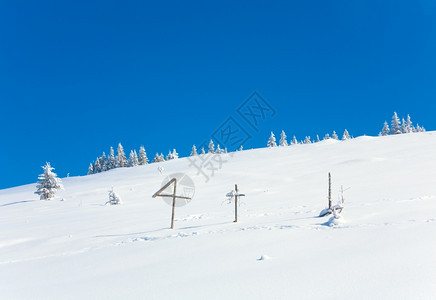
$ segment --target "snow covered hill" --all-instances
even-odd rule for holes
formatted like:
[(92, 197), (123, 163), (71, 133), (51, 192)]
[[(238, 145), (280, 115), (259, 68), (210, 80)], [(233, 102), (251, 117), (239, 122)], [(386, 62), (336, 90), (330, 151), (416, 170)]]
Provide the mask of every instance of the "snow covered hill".
[[(55, 200), (41, 201), (35, 193), (35, 184), (0, 191), (0, 299), (436, 299), (436, 131), (383, 137), (362, 137), (345, 141), (328, 140), (313, 144), (250, 150), (220, 155), (225, 162), (208, 181), (186, 158), (131, 168), (116, 169), (90, 176), (63, 178), (65, 190), (59, 191)], [(175, 209), (175, 230), (170, 230), (171, 207), (161, 199), (152, 197), (167, 176), (178, 172), (187, 173), (195, 182), (195, 197), (189, 204)], [(332, 174), (333, 201), (337, 201), (341, 185), (346, 189), (342, 223), (335, 226), (327, 226), (328, 217), (318, 218), (318, 214), (327, 204), (327, 172)], [(233, 204), (227, 204), (225, 196), (235, 185), (246, 195), (241, 201), (238, 223), (233, 223)], [(112, 186), (123, 200), (123, 205), (105, 206)], [(211, 171), (203, 169), (209, 176)]]

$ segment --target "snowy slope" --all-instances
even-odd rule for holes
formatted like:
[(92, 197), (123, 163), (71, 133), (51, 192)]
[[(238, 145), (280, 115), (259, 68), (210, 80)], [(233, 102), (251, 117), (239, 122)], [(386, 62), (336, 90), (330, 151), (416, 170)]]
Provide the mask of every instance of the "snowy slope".
[[(436, 131), (384, 137), (362, 137), (342, 142), (330, 140), (313, 144), (271, 149), (258, 149), (222, 155), (226, 161), (208, 182), (185, 158), (158, 164), (113, 170), (90, 176), (63, 178), (65, 190), (58, 192), (58, 200), (40, 201), (34, 193), (35, 184), (0, 191), (0, 299), (353, 299), (436, 299)], [(164, 178), (173, 172), (184, 172), (194, 180), (196, 187), (195, 198), (187, 205), (176, 209), (175, 230), (169, 230), (171, 208), (160, 199), (150, 197), (159, 189)], [(329, 217), (317, 218), (318, 213), (327, 205), (327, 173), (332, 173), (334, 201), (342, 185), (350, 189), (345, 192), (344, 222), (334, 227), (325, 226)], [(242, 200), (238, 223), (233, 223), (233, 205), (225, 203), (226, 196), (236, 182), (246, 196)], [(112, 186), (125, 202), (119, 206), (104, 206)], [(158, 166), (165, 167), (161, 175)]]

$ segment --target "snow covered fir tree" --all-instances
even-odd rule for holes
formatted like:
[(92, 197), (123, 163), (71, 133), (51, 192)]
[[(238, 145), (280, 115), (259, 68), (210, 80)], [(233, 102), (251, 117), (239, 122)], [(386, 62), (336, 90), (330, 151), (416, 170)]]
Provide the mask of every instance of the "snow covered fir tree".
[(173, 149), (172, 153), (170, 150), (169, 152), (167, 156), (166, 155), (166, 160), (178, 159), (179, 157), (178, 153), (177, 153), (176, 149)]
[(394, 112), (394, 114), (392, 118), (391, 124), (391, 128), (390, 130), (391, 134), (395, 135), (396, 134), (401, 134), (402, 132), (399, 118), (398, 117), (396, 112)]
[(194, 156), (198, 155), (196, 146), (194, 145), (193, 145), (190, 155), (190, 156)]
[(208, 153), (215, 153), (215, 146), (212, 139), (211, 138), (208, 148)]
[(139, 165), (138, 157), (136, 151), (137, 150), (131, 150), (129, 157), (129, 159), (127, 163), (128, 167), (134, 167)]
[(39, 180), (36, 186), (38, 190), (34, 193), (40, 196), (40, 200), (50, 200), (54, 198), (56, 193), (58, 189), (64, 189), (60, 178), (58, 178), (56, 173), (52, 172), (53, 168), (48, 161), (45, 166), (42, 166), (43, 170), (44, 170), (42, 174), (38, 177)]
[(388, 123), (385, 120), (382, 130), (379, 135), (381, 136), (385, 136), (389, 135), (390, 131)]
[(157, 152), (153, 160), (152, 159), (152, 163), (162, 162), (165, 161), (164, 157), (162, 153), (159, 155)]
[(276, 140), (275, 136), (273, 132), (271, 132), (271, 134), (267, 143), (267, 147), (270, 148), (277, 147)]
[(107, 167), (108, 170), (113, 169), (117, 167), (115, 155), (114, 156), (114, 151), (113, 147), (110, 147), (110, 153), (108, 159), (107, 163), (106, 161)]
[(280, 136), (281, 136), (280, 142), (279, 140), (279, 145), (282, 146), (288, 146), (287, 137), (283, 129)]
[(117, 153), (116, 162), (117, 167), (125, 167), (129, 164), (128, 163), (124, 150), (124, 149), (120, 142), (117, 149)]
[(347, 140), (351, 138), (349, 134), (347, 129), (345, 129), (342, 137), (342, 140)]
[(146, 152), (144, 146), (141, 146), (139, 152), (138, 161), (139, 165), (144, 165), (148, 164), (149, 161), (148, 160)]

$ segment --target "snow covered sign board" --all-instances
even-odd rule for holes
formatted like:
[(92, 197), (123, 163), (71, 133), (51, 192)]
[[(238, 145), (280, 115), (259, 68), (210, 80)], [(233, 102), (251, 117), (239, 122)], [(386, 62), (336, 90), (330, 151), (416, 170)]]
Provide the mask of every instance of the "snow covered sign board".
[[(172, 210), (171, 225), (171, 229), (175, 228), (174, 227), (174, 218), (176, 202), (176, 198), (180, 199), (184, 199), (191, 200), (191, 198), (189, 197), (181, 196), (177, 196), (176, 193), (177, 182), (177, 178), (173, 178), (167, 183), (152, 196), (152, 198), (154, 198), (158, 196), (163, 197), (170, 197), (173, 199), (172, 204)], [(174, 189), (172, 194), (162, 194), (163, 191), (169, 187), (169, 186), (174, 183)]]
[(233, 190), (226, 194), (226, 195), (231, 202), (234, 197), (235, 201), (235, 218), (234, 222), (237, 222), (237, 213), (238, 201), (238, 197), (245, 196), (245, 194), (243, 194), (239, 193), (238, 188), (236, 183), (235, 186), (235, 190)]

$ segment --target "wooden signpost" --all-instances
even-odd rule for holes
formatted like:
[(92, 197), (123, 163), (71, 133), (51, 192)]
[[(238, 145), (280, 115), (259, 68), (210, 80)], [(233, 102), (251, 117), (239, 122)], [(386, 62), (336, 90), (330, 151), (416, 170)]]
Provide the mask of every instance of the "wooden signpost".
[(328, 176), (329, 185), (328, 192), (328, 208), (331, 209), (332, 207), (331, 191), (331, 175), (329, 171)]
[(332, 214), (339, 214), (342, 212), (344, 200), (343, 192), (347, 190), (350, 188), (348, 188), (344, 190), (342, 185), (341, 187), (340, 196), (340, 200), (338, 204), (333, 206), (332, 201), (332, 194), (331, 196), (332, 190), (332, 184), (331, 175), (332, 174), (328, 173), (328, 208), (324, 209), (320, 212), (319, 217), (323, 217)]
[[(177, 179), (175, 178), (173, 178), (152, 196), (152, 198), (154, 198), (158, 196), (163, 197), (171, 197), (173, 198), (172, 205), (171, 227), (172, 230), (174, 227), (174, 222), (175, 208), (176, 198), (181, 199), (191, 199), (190, 197), (178, 196), (176, 195)], [(174, 189), (173, 194), (162, 194), (162, 192), (172, 184), (173, 182), (174, 184)]]
[(238, 192), (238, 188), (236, 183), (235, 186), (235, 190), (228, 193), (227, 194), (226, 196), (231, 198), (229, 199), (235, 198), (235, 220), (232, 222), (237, 222), (238, 218), (238, 211), (237, 213), (238, 205), (238, 197), (245, 196), (245, 194), (241, 194)]

